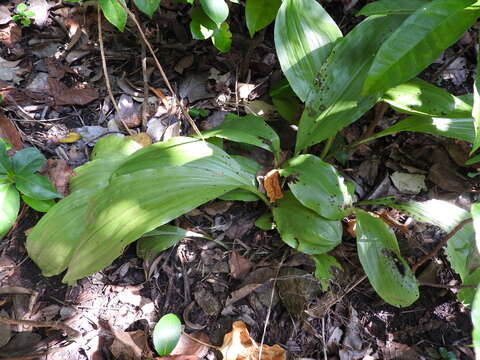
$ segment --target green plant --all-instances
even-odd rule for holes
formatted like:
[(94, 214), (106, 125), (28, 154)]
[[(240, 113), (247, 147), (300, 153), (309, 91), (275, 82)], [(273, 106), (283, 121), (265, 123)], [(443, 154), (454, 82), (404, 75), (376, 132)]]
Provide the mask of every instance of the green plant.
[(170, 313), (165, 315), (159, 320), (155, 326), (153, 331), (152, 336), (153, 343), (155, 350), (159, 356), (166, 356), (170, 354), (174, 349), (178, 343), (182, 332), (182, 325), (180, 319), (174, 314)]
[(10, 147), (4, 139), (0, 138), (0, 239), (4, 236), (15, 222), (19, 211), (20, 203), (20, 197), (28, 205), (37, 211), (44, 212), (48, 211), (55, 203), (53, 199), (61, 197), (48, 179), (40, 175), (35, 174), (44, 164), (46, 160), (44, 156), (35, 148), (28, 148), (18, 151), (11, 157), (8, 156), (7, 151)]
[[(325, 161), (335, 155), (331, 147), (340, 130), (356, 121), (379, 101), (387, 102), (395, 110), (410, 115), (392, 127), (360, 142), (364, 142), (401, 131), (418, 131), (460, 139), (473, 144), (478, 144), (479, 99), (477, 90), (473, 96), (458, 97), (415, 77), (463, 34), (480, 17), (480, 1), (460, 0), (407, 1), (399, 7), (395, 0), (381, 0), (368, 5), (359, 14), (369, 16), (344, 36), (335, 23), (315, 0), (284, 0), (279, 9), (275, 25), (275, 42), (280, 63), (293, 92), (306, 104), (300, 119), (294, 156), (282, 163), (279, 137), (263, 119), (255, 116), (240, 117), (230, 113), (222, 125), (203, 134), (206, 140), (180, 137), (139, 150), (131, 141), (115, 137), (104, 138), (96, 145), (92, 161), (79, 168), (71, 183), (72, 193), (52, 208), (33, 229), (27, 240), (28, 253), (48, 277), (67, 270), (63, 280), (69, 283), (100, 270), (111, 263), (128, 245), (152, 231), (159, 231), (163, 237), (159, 251), (178, 242), (184, 230), (164, 228), (168, 222), (210, 200), (217, 198), (264, 202), (270, 211), (256, 223), (267, 230), (275, 227), (286, 244), (311, 256), (317, 265), (316, 275), (326, 289), (333, 268), (340, 265), (328, 253), (342, 241), (341, 219), (354, 214), (357, 222), (357, 248), (359, 259), (372, 286), (385, 301), (397, 306), (410, 306), (419, 296), (418, 283), (408, 263), (403, 259), (394, 233), (381, 219), (360, 207), (374, 203), (396, 208), (410, 214), (419, 221), (432, 223), (449, 233), (472, 216), (469, 212), (443, 201), (397, 203), (391, 199), (380, 199), (366, 203), (356, 203), (353, 186), (345, 181), (338, 170)], [(284, 180), (283, 195), (271, 203), (258, 189), (255, 175), (260, 166), (248, 158), (227, 154), (218, 139), (248, 144), (271, 151), (274, 160), (271, 165)], [(459, 228), (449, 241), (446, 252), (453, 269), (459, 274), (463, 284), (477, 286), (480, 278), (480, 268), (475, 241), (475, 222)], [(474, 302), (474, 289), (464, 288), (457, 295), (466, 305)], [(207, 15), (217, 28), (226, 17), (224, 13)], [(323, 142), (322, 156), (308, 154), (309, 147)], [(141, 246), (145, 253), (157, 243)], [(202, 11), (206, 14), (213, 8), (203, 8), (205, 2), (200, 2)], [(278, 95), (290, 89), (284, 84)], [(478, 217), (475, 207), (472, 211), (474, 219)], [(297, 34), (313, 34), (308, 38)]]
[(17, 5), (15, 9), (16, 13), (12, 16), (12, 20), (19, 23), (23, 26), (27, 27), (31, 25), (32, 20), (35, 16), (34, 12), (30, 10), (28, 10), (28, 6), (24, 3), (21, 3)]

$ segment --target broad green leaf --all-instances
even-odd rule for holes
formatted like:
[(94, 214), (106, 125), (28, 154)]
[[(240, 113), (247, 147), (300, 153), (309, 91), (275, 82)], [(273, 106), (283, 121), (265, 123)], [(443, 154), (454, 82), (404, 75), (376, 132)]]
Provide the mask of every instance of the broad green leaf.
[(133, 140), (116, 136), (109, 136), (101, 139), (96, 143), (92, 155), (92, 160), (75, 169), (75, 176), (70, 179), (70, 188), (72, 192), (81, 189), (96, 189), (108, 184), (111, 175), (128, 156), (141, 148), (139, 144)]
[(218, 197), (220, 200), (231, 201), (239, 201), (252, 202), (260, 200), (258, 196), (251, 192), (243, 189), (236, 189), (222, 195)]
[(50, 276), (57, 275), (64, 271), (68, 267), (70, 260), (78, 246), (82, 235), (87, 225), (87, 217), (92, 198), (95, 193), (102, 191), (101, 187), (95, 189), (79, 190), (72, 193), (67, 197), (59, 202), (49, 210), (33, 228), (27, 238), (27, 243), (26, 243), (28, 254), (41, 270), (44, 276)]
[(15, 222), (18, 214), (20, 203), (19, 194), (14, 185), (12, 184), (0, 184), (0, 239), (8, 232)]
[(245, 12), (246, 20), (247, 27), (252, 38), (256, 32), (264, 28), (270, 24), (274, 20), (280, 6), (283, 0), (246, 0)]
[(253, 115), (249, 115), (241, 117), (234, 114), (227, 114), (223, 123), (217, 127), (211, 130), (201, 133), (205, 138), (218, 137), (229, 140), (254, 145), (273, 152), (276, 158), (278, 158), (280, 153), (280, 141), (278, 136), (274, 130), (267, 124), (263, 118)]
[(345, 217), (345, 208), (351, 206), (352, 200), (342, 177), (333, 166), (312, 155), (299, 155), (292, 159), (282, 166), (280, 173), (283, 177), (292, 177), (287, 179), (289, 188), (300, 203), (325, 218), (337, 220)]
[(36, 211), (41, 212), (47, 212), (57, 203), (52, 199), (44, 200), (40, 200), (29, 197), (23, 194), (22, 193), (21, 197), (24, 202), (29, 206)]
[(334, 278), (333, 269), (335, 268), (342, 269), (342, 267), (334, 257), (327, 254), (321, 254), (319, 255), (312, 255), (312, 259), (314, 260), (316, 267), (315, 276), (319, 281), (321, 285), (323, 291), (327, 291), (330, 284), (330, 280)]
[(274, 35), (277, 54), (282, 70), (294, 91), (302, 101), (306, 100), (311, 90), (318, 71), (330, 53), (336, 40), (342, 37), (342, 33), (334, 21), (316, 0), (284, 0), (276, 17)]
[(471, 315), (473, 326), (473, 330), (472, 335), (474, 350), (477, 355), (477, 359), (478, 358), (478, 354), (480, 354), (480, 291), (480, 287), (477, 288), (472, 308)]
[(411, 116), (382, 131), (377, 133), (371, 137), (359, 141), (358, 144), (367, 142), (386, 136), (405, 131), (419, 132), (451, 138), (463, 140), (470, 143), (474, 142), (474, 126), (472, 118), (445, 118), (435, 117)]
[(416, 221), (428, 223), (437, 226), (446, 232), (450, 232), (462, 221), (470, 218), (469, 212), (456, 205), (444, 200), (433, 199), (424, 202), (410, 201), (402, 203), (391, 201), (385, 201), (383, 204), (400, 210), (412, 216)]
[(275, 224), (273, 219), (273, 215), (270, 211), (265, 213), (258, 218), (257, 218), (254, 225), (261, 229), (267, 231), (272, 230), (275, 228)]
[(228, 23), (225, 22), (221, 24), (219, 28), (214, 31), (212, 38), (212, 42), (215, 47), (220, 51), (223, 52), (227, 52), (230, 50), (232, 42), (232, 34), (230, 31)]
[(301, 252), (308, 254), (320, 254), (325, 253), (333, 249), (341, 242), (342, 232), (342, 226), (340, 221), (335, 221), (326, 219), (301, 204), (290, 191), (286, 191), (282, 199), (278, 200), (272, 210), (275, 223), (282, 240), (291, 247), (296, 249)]
[(152, 18), (155, 12), (158, 8), (160, 4), (160, 0), (134, 0), (134, 2), (138, 9), (147, 15), (151, 18)]
[(401, 256), (396, 238), (393, 232), (381, 219), (374, 217), (362, 210), (356, 209), (356, 219), (357, 249), (359, 258), (365, 272), (371, 284), (378, 294), (387, 302), (392, 305), (399, 307), (404, 307), (409, 306), (417, 300), (419, 296), (418, 284), (408, 264)]
[(46, 177), (31, 173), (32, 172), (22, 172), (15, 174), (15, 184), (17, 189), (23, 194), (35, 199), (40, 200), (45, 200), (63, 197), (57, 192), (55, 188), (52, 184)]
[(480, 269), (478, 268), (471, 272), (464, 278), (462, 280), (462, 285), (465, 285), (466, 287), (460, 289), (457, 295), (458, 300), (462, 302), (466, 307), (471, 307), (474, 301), (476, 291), (476, 287), (478, 287), (480, 283)]
[(473, 224), (475, 232), (475, 237), (477, 249), (480, 253), (480, 203), (473, 203), (471, 207), (471, 213), (473, 220)]
[(204, 11), (210, 19), (214, 22), (219, 26), (227, 19), (229, 13), (229, 9), (227, 3), (223, 0), (200, 0), (200, 3)]
[[(447, 233), (452, 231), (463, 221), (470, 218), (470, 213), (454, 204), (441, 200), (436, 199), (423, 202), (409, 201), (405, 203), (397, 203), (393, 201), (383, 201), (385, 205), (398, 209), (410, 215), (416, 220), (420, 222), (425, 222), (437, 226)], [(445, 252), (453, 270), (459, 274), (460, 278), (464, 281), (472, 277), (471, 272), (480, 266), (480, 257), (475, 242), (475, 234), (472, 223), (468, 223), (461, 228), (448, 242)]]
[(176, 346), (180, 338), (182, 331), (181, 321), (179, 319), (176, 315), (171, 313), (163, 316), (158, 322), (155, 326), (153, 331), (152, 336), (153, 343), (155, 350), (159, 356), (165, 356), (170, 354)]
[(401, 15), (408, 15), (414, 12), (419, 9), (419, 8), (428, 4), (428, 0), (379, 0), (368, 4), (361, 9), (357, 14), (357, 16), (390, 15), (394, 14)]
[(126, 11), (119, 2), (124, 0), (99, 0), (100, 6), (105, 17), (109, 22), (115, 26), (118, 30), (123, 31), (125, 27), (127, 19), (127, 13)]
[(475, 241), (475, 232), (472, 223), (468, 223), (461, 228), (448, 242), (445, 252), (453, 270), (458, 273), (463, 282), (470, 276), (471, 272), (480, 266), (480, 256), (479, 256)]
[(394, 15), (383, 17), (372, 17), (368, 18), (354, 28), (346, 37), (339, 41), (325, 63), (320, 70), (316, 84), (306, 103), (306, 107), (301, 118), (297, 136), (296, 152), (333, 136), (340, 130), (358, 119), (380, 99), (381, 93), (364, 96), (361, 93), (367, 72), (373, 61), (373, 57), (387, 37), (402, 23), (405, 17)]
[[(147, 232), (167, 223), (179, 216), (190, 211), (202, 204), (236, 188), (246, 189), (263, 196), (256, 190), (254, 177), (243, 171), (242, 167), (222, 150), (206, 142), (194, 139), (178, 137), (165, 142), (151, 145), (134, 153), (114, 172), (108, 185), (100, 189), (76, 191), (60, 202), (46, 214), (34, 228), (27, 240), (27, 248), (30, 256), (42, 270), (43, 274), (54, 275), (69, 267), (63, 281), (69, 283), (100, 270), (111, 263), (116, 257), (120, 256), (124, 248)], [(75, 230), (75, 237), (65, 236), (64, 232), (69, 232), (73, 223)], [(65, 208), (73, 207), (82, 201), (84, 203), (73, 211), (65, 211)], [(80, 200), (72, 199), (77, 194), (85, 194)], [(50, 260), (55, 257), (55, 264)]]
[(117, 156), (126, 157), (130, 155), (141, 148), (143, 147), (135, 141), (131, 139), (125, 137), (114, 135), (103, 137), (97, 141), (92, 152), (92, 160), (105, 159), (109, 158), (113, 156)]
[(11, 160), (7, 153), (7, 147), (5, 143), (4, 142), (0, 142), (0, 174), (6, 174), (13, 171), (13, 165)]
[(471, 155), (480, 148), (480, 92), (479, 88), (480, 84), (480, 54), (477, 53), (477, 69), (475, 81), (474, 83), (473, 102), (472, 116), (474, 120), (475, 139), (471, 151)]
[(191, 15), (190, 30), (193, 38), (197, 40), (204, 40), (209, 38), (213, 35), (215, 30), (217, 27), (215, 23), (207, 16), (201, 7), (197, 7), (192, 10)]
[[(405, 203), (397, 203), (393, 201), (385, 201), (384, 204), (402, 211), (413, 217), (416, 221), (429, 223), (438, 227), (447, 233), (451, 232), (463, 221), (470, 218), (471, 214), (467, 211), (456, 205), (446, 201), (433, 199), (423, 202), (409, 201)], [(473, 226), (470, 222), (457, 232), (449, 241), (446, 249), (446, 253), (453, 269), (459, 274), (462, 279), (466, 277), (476, 266), (480, 264), (476, 254), (475, 235)]]
[(175, 226), (167, 225), (163, 225), (156, 229), (143, 235), (136, 243), (136, 248), (137, 256), (143, 259), (151, 259), (163, 251), (175, 245), (183, 239), (189, 237), (209, 238), (208, 236), (195, 232), (186, 230)]
[(405, 21), (381, 46), (370, 69), (364, 86), (364, 92), (370, 94), (385, 90), (411, 79), (433, 62), (447, 48), (455, 43), (469, 27), (473, 25), (480, 14), (479, 10), (468, 6), (475, 2), (471, 0), (435, 0), (428, 3), (420, 8), (410, 16)]
[(12, 158), (13, 167), (14, 173), (29, 172), (37, 172), (45, 164), (46, 160), (42, 153), (35, 148), (31, 147), (17, 151)]
[(403, 113), (435, 117), (460, 118), (470, 117), (472, 110), (472, 106), (443, 89), (428, 83), (420, 79), (416, 78), (407, 83), (402, 84), (390, 89), (383, 95), (382, 100), (390, 104), (396, 110)]
[(270, 91), (270, 95), (276, 111), (286, 120), (291, 124), (297, 124), (303, 109), (303, 106), (300, 100), (295, 94), (293, 90), (286, 79), (282, 79), (279, 83), (275, 84)]

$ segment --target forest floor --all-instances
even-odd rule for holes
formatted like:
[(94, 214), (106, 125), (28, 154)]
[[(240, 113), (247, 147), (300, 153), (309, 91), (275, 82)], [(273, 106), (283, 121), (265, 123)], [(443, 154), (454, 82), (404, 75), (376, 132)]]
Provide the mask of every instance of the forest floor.
[[(219, 346), (235, 320), (244, 321), (255, 341), (281, 345), (292, 359), (473, 359), (470, 312), (456, 298), (460, 281), (441, 252), (416, 273), (422, 283), (420, 299), (408, 308), (395, 308), (379, 298), (365, 277), (357, 256), (355, 240), (346, 231), (342, 244), (332, 251), (343, 267), (325, 293), (314, 278), (314, 262), (283, 244), (276, 232), (257, 229), (253, 221), (266, 210), (261, 203), (214, 200), (178, 219), (175, 225), (208, 233), (217, 241), (188, 238), (151, 261), (141, 261), (132, 245), (109, 268), (79, 281), (75, 287), (62, 284), (61, 276), (44, 277), (25, 251), (25, 235), (42, 215), (24, 206), (16, 225), (0, 243), (0, 316), (12, 319), (28, 319), (47, 326), (0, 325), (0, 358), (39, 359), (139, 359), (138, 350), (148, 346), (152, 327), (161, 315), (171, 312), (180, 316), (188, 333), (195, 333), (205, 342)], [(88, 160), (94, 140), (106, 134), (120, 132), (103, 77), (98, 41), (97, 9), (37, 0), (36, 25), (24, 28), (6, 19), (0, 10), (0, 93), (4, 98), (0, 119), (0, 134), (18, 148), (35, 145), (50, 160), (46, 170), (57, 186), (64, 186), (73, 169)], [(282, 77), (274, 46), (272, 25), (252, 39), (248, 38), (241, 6), (233, 6), (230, 22), (234, 42), (230, 53), (218, 53), (209, 41), (192, 41), (189, 31), (186, 5), (162, 0), (160, 13), (150, 20), (138, 14), (143, 27), (177, 93), (187, 107), (209, 110), (209, 115), (196, 121), (201, 130), (213, 128), (229, 112), (263, 112), (271, 125), (279, 131), (284, 149), (292, 148), (295, 131), (278, 116), (270, 102), (269, 88)], [(355, 183), (360, 200), (390, 195), (418, 200), (445, 199), (467, 208), (472, 201), (474, 186), (462, 161), (468, 153), (463, 143), (428, 135), (404, 133), (372, 142), (357, 149), (345, 163), (334, 163), (347, 179)], [(133, 25), (121, 34), (104, 20), (102, 34), (113, 93), (124, 119), (133, 132), (146, 132), (156, 140), (192, 133), (190, 128), (170, 106), (172, 99)], [(459, 95), (471, 92), (475, 62), (473, 40), (468, 33), (421, 76)], [(388, 217), (405, 225), (396, 230), (403, 256), (411, 265), (430, 252), (446, 234), (438, 228), (419, 223), (399, 212), (385, 210)], [(341, 133), (349, 144), (362, 137), (377, 116), (379, 129), (398, 120), (398, 115), (380, 105)], [(353, 15), (366, 1), (345, 0), (321, 2), (345, 33), (360, 21)], [(392, 184), (392, 172), (412, 169), (426, 177), (426, 188), (418, 195), (410, 195)], [(220, 359), (217, 349), (189, 344), (193, 356)], [(75, 340), (65, 335), (64, 324), (82, 333)], [(76, 142), (61, 142), (70, 131), (82, 135)], [(150, 86), (145, 114), (140, 109), (145, 97), (145, 78)], [(0, 1), (10, 13), (20, 0)], [(259, 162), (265, 161), (265, 153), (259, 150), (251, 154)]]

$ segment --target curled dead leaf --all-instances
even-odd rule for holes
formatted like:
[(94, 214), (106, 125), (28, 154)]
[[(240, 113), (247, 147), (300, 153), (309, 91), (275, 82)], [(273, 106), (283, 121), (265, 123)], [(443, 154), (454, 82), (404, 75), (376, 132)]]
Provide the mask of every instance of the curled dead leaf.
[(263, 185), (265, 189), (270, 202), (273, 203), (279, 199), (283, 198), (283, 193), (280, 184), (280, 177), (279, 172), (276, 168), (268, 172), (265, 176)]
[(286, 351), (278, 345), (269, 346), (264, 344), (261, 346), (258, 344), (250, 337), (246, 324), (240, 321), (237, 321), (232, 324), (232, 332), (228, 333), (224, 336), (224, 342), (220, 349), (223, 356), (223, 360), (258, 360), (261, 350), (261, 356), (263, 360), (286, 360)]

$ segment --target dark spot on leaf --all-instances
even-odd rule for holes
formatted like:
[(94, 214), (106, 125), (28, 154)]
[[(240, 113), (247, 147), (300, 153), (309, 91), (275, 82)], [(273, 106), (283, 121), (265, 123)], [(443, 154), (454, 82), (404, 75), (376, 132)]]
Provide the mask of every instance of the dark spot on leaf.
[(405, 276), (405, 266), (400, 260), (396, 254), (392, 251), (384, 248), (384, 249), (381, 250), (383, 255), (388, 259), (396, 266), (397, 270), (401, 275), (401, 276)]

